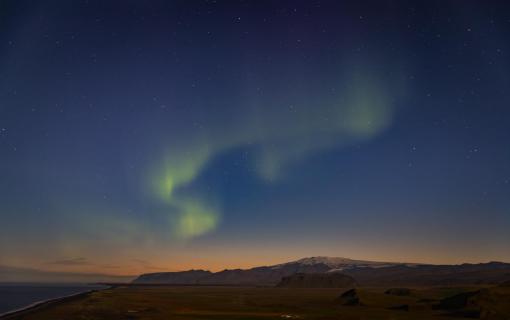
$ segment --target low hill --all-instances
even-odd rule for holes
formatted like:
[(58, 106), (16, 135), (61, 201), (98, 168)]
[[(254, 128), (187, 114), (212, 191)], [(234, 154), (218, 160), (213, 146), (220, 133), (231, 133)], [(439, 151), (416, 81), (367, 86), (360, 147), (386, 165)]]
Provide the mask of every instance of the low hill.
[(408, 286), (412, 285), (416, 286), (453, 285), (462, 285), (499, 284), (510, 279), (510, 264), (498, 262), (489, 262), (491, 263), (448, 265), (398, 265), (380, 268), (373, 268), (367, 267), (346, 269), (343, 272), (355, 278), (358, 283), (363, 286)]
[(213, 274), (209, 271), (201, 270), (191, 270), (187, 271), (177, 272), (172, 272), (152, 273), (144, 274), (138, 277), (133, 281), (134, 283), (157, 284), (165, 283), (182, 284), (198, 284), (207, 277)]

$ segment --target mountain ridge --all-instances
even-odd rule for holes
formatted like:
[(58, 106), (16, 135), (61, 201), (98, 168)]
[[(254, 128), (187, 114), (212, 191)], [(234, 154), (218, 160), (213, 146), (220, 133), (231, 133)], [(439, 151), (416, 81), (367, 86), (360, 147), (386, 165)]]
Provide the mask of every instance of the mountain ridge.
[(320, 256), (305, 258), (280, 264), (256, 267), (248, 269), (227, 269), (217, 272), (213, 272), (206, 270), (194, 270), (174, 272), (145, 273), (133, 280), (133, 284), (176, 284), (199, 285), (258, 285), (273, 286), (279, 283), (283, 278), (298, 274), (312, 274), (341, 273), (352, 277), (361, 285), (380, 285), (385, 284), (398, 285), (434, 285), (453, 284), (457, 285), (480, 284), (484, 283), (491, 284), (510, 280), (510, 264), (501, 262), (494, 262), (474, 264), (467, 263), (455, 265), (435, 265), (431, 264), (383, 262), (350, 259), (339, 257), (329, 257)]

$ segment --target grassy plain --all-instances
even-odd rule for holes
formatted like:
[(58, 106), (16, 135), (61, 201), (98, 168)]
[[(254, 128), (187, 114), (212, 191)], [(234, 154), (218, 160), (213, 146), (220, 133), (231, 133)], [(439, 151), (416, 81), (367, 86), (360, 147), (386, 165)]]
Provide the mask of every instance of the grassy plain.
[[(207, 319), (222, 320), (321, 319), (369, 320), (386, 319), (453, 319), (443, 310), (438, 310), (431, 307), (441, 299), (458, 293), (481, 289), (479, 288), (412, 288), (410, 296), (397, 296), (385, 294), (386, 288), (356, 288), (362, 306), (342, 306), (337, 299), (346, 289), (311, 289), (247, 287), (211, 287), (159, 286), (157, 287), (119, 287), (95, 292), (73, 300), (54, 304), (11, 318), (29, 320), (53, 320), (106, 319), (110, 320), (123, 319), (139, 320), (148, 319), (158, 320), (162, 319), (203, 320)], [(500, 313), (510, 311), (510, 288), (494, 288), (495, 292), (491, 297), (502, 301), (490, 302), (499, 307), (500, 315), (493, 315), (488, 319), (510, 319), (510, 313), (505, 316)], [(400, 310), (391, 309), (400, 306)]]

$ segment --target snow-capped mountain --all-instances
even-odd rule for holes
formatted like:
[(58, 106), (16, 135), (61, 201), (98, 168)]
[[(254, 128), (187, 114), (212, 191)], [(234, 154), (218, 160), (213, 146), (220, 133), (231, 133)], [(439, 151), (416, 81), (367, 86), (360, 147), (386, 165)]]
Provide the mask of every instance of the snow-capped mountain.
[(218, 272), (201, 271), (194, 270), (178, 272), (169, 272), (145, 274), (135, 279), (134, 283), (162, 283), (187, 284), (228, 284), (232, 285), (249, 284), (262, 284), (273, 285), (279, 282), (283, 278), (298, 273), (305, 273), (309, 274), (337, 272), (363, 267), (377, 268), (381, 267), (394, 266), (403, 264), (395, 263), (380, 262), (356, 260), (338, 257), (329, 257), (320, 256), (316, 257), (310, 257), (271, 266), (265, 266), (248, 269), (243, 269), (225, 270)]
[(340, 257), (336, 257), (319, 256), (315, 257), (309, 257), (286, 263), (273, 266), (275, 268), (279, 268), (286, 265), (293, 264), (297, 264), (305, 266), (321, 265), (325, 265), (330, 268), (329, 272), (336, 271), (340, 271), (346, 269), (358, 267), (383, 267), (399, 265), (403, 265), (405, 263), (380, 262), (360, 260), (356, 260)]
[(309, 279), (329, 281), (342, 275), (352, 277), (357, 284), (374, 286), (381, 285), (442, 285), (446, 284), (467, 285), (486, 283), (497, 283), (510, 279), (510, 264), (497, 262), (476, 264), (444, 265), (417, 264), (367, 261), (336, 257), (329, 257), (320, 256), (301, 259), (281, 264), (244, 269), (225, 270), (218, 272), (213, 272), (202, 270), (194, 270), (178, 272), (168, 272), (144, 274), (135, 279), (132, 283), (149, 284), (153, 283), (162, 284), (215, 285), (277, 285), (283, 278), (298, 274), (310, 274)]

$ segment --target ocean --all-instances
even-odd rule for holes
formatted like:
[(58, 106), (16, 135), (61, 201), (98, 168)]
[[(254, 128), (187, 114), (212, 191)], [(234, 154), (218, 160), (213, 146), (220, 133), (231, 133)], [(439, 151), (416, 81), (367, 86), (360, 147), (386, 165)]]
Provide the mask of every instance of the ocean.
[(105, 288), (105, 286), (97, 285), (75, 284), (4, 284), (0, 284), (0, 315), (7, 313), (14, 310), (22, 309), (39, 302), (50, 300), (67, 296), (92, 290)]

